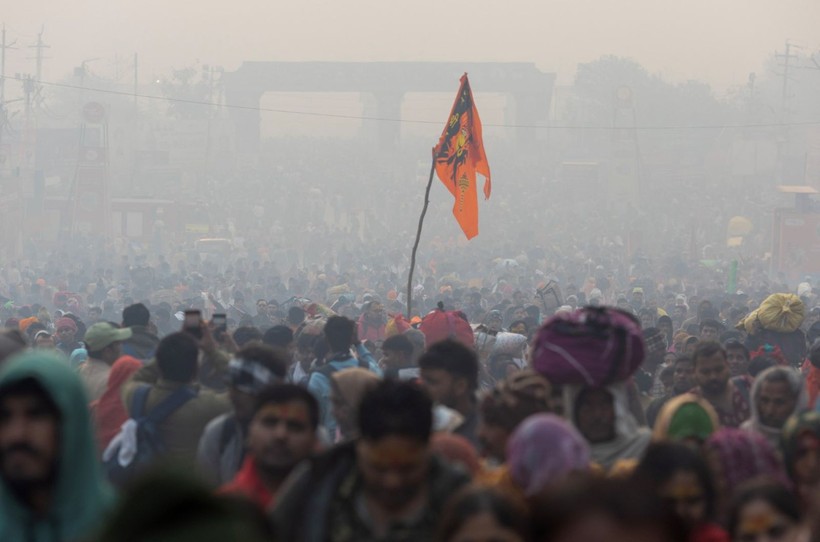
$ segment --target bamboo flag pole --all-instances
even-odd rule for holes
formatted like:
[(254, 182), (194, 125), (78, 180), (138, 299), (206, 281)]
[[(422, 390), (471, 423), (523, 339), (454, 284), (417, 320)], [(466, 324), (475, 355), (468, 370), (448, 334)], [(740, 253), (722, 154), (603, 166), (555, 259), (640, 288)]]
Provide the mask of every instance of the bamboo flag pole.
[(425, 217), (429, 203), (429, 196), (435, 172), (435, 147), (432, 153), (432, 160), (429, 178), (426, 188), (423, 206), (420, 216), (414, 245), (412, 251), (407, 287), (407, 304), (406, 315), (408, 322), (411, 318), (413, 282), (413, 277), (416, 261), (416, 256)]
[(453, 213), (458, 223), (468, 240), (478, 235), (478, 215), (475, 174), (479, 173), (485, 177), (484, 193), (487, 199), (490, 195), (490, 172), (484, 151), (479, 117), (473, 99), (466, 72), (460, 79), (460, 87), (437, 146), (432, 149), (432, 163), (422, 211), (419, 220), (416, 237), (412, 252), (407, 287), (407, 320), (411, 318), (412, 306), (413, 276), (415, 269), (417, 251), (423, 226), (423, 222), (429, 205), (429, 196), (438, 158), (443, 168), (440, 177), (455, 198)]

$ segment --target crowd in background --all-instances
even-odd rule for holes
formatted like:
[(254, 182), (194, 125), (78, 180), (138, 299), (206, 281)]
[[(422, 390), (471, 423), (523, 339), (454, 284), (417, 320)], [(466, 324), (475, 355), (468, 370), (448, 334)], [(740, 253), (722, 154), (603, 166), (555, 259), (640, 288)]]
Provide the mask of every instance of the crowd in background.
[[(280, 267), (243, 249), (216, 261), (179, 251), (174, 260), (75, 243), (38, 261), (8, 263), (1, 272), (0, 413), (1, 535), (4, 540), (76, 540), (214, 539), (227, 536), (257, 540), (738, 540), (809, 540), (820, 534), (812, 520), (820, 515), (820, 415), (813, 409), (820, 386), (820, 314), (810, 276), (795, 286), (770, 281), (761, 264), (746, 260), (735, 274), (726, 262), (689, 263), (618, 257), (606, 246), (560, 258), (555, 246), (478, 251), (447, 243), (431, 246), (407, 297), (402, 255), (381, 254), (367, 243), (334, 253), (325, 265)], [(534, 361), (540, 326), (594, 308), (615, 307), (639, 325), (644, 357), (630, 378), (593, 386), (568, 385), (547, 377)], [(781, 292), (803, 308), (789, 332), (746, 325), (773, 294)]]

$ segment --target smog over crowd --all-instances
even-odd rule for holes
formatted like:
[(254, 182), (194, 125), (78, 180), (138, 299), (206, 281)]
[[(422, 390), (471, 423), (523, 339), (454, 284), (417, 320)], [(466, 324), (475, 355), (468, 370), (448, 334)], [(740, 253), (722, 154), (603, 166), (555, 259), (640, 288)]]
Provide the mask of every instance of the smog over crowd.
[(820, 313), (820, 4), (816, 0), (418, 1), (407, 5), (375, 0), (228, 3), (41, 1), (4, 4), (0, 22), (0, 541), (159, 540), (535, 542), (820, 540)]

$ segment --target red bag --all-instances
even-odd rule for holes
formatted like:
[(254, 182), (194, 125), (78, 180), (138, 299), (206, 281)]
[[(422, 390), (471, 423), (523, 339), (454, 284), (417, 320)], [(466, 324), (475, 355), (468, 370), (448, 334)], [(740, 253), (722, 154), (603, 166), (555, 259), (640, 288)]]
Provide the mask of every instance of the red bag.
[(444, 311), (443, 303), (439, 302), (438, 307), (429, 313), (423, 318), (419, 328), (425, 336), (425, 342), (427, 347), (435, 343), (451, 338), (473, 349), (475, 348), (473, 331), (464, 313), (460, 311)]
[(644, 343), (639, 322), (630, 314), (612, 307), (586, 307), (570, 313), (560, 313), (545, 322), (539, 330), (533, 345), (532, 367), (553, 383), (600, 386), (628, 379), (637, 370), (644, 360)]

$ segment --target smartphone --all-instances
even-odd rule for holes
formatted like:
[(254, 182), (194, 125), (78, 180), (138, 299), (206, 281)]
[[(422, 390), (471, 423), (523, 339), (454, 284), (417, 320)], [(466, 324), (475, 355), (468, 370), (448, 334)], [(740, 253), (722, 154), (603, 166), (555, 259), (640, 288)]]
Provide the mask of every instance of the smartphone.
[(202, 332), (201, 328), (202, 316), (200, 310), (187, 310), (184, 312), (183, 327), (183, 331), (190, 334), (198, 339), (202, 339)]
[(227, 318), (226, 314), (222, 313), (215, 313), (212, 318), (212, 322), (215, 330), (219, 334), (227, 332)]

